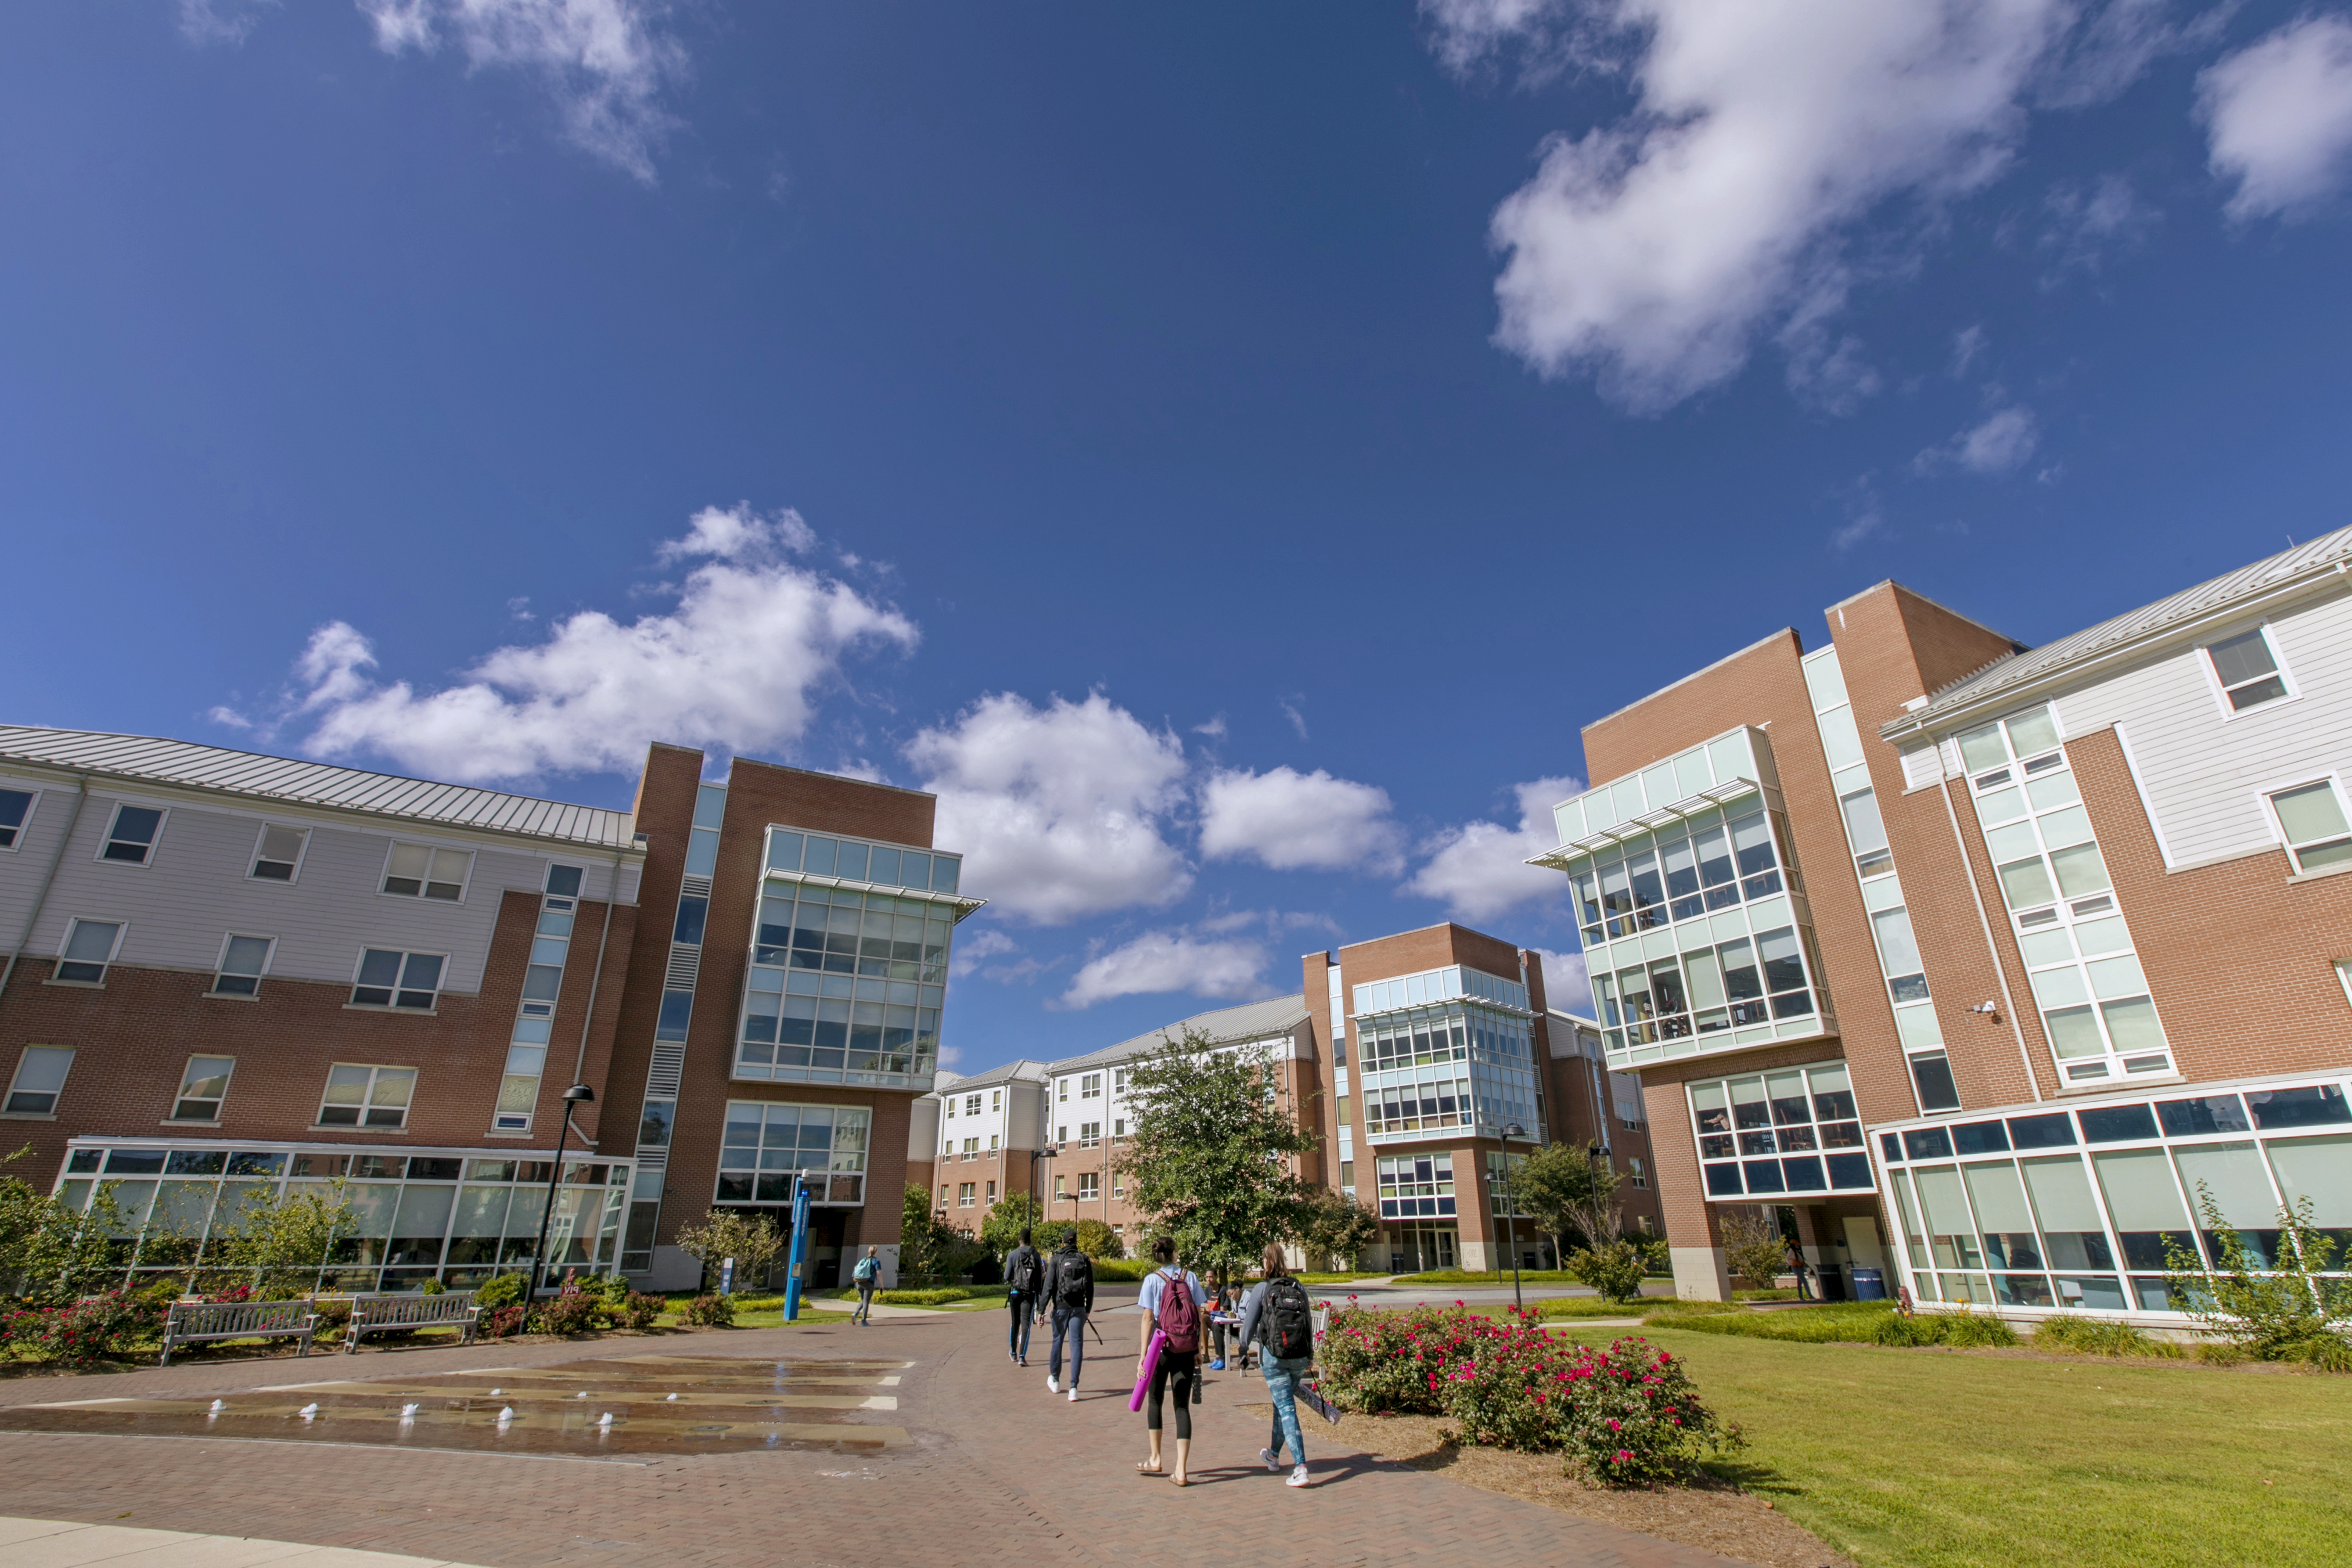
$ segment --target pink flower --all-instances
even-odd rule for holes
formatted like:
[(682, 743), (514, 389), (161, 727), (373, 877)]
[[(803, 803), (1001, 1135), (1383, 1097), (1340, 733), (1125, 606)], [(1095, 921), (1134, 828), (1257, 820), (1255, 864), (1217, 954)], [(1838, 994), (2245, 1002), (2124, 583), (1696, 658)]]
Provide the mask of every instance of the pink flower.
[(1622, 1463), (1630, 1461), (1633, 1457), (1629, 1450), (1620, 1449), (1616, 1456), (1616, 1462)]

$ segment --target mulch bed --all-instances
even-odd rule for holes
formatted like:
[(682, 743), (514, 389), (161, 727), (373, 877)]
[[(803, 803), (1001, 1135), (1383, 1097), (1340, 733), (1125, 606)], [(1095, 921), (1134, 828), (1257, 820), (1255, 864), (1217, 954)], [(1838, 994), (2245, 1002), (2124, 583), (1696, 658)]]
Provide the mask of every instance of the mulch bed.
[[(1386, 1458), (1483, 1489), (1502, 1493), (1610, 1525), (1769, 1568), (1855, 1568), (1850, 1560), (1761, 1500), (1725, 1481), (1703, 1475), (1688, 1485), (1644, 1490), (1596, 1488), (1564, 1473), (1560, 1457), (1456, 1444), (1449, 1439), (1450, 1426), (1443, 1417), (1348, 1413), (1335, 1430), (1339, 1438)], [(1307, 1429), (1310, 1445), (1316, 1433), (1334, 1431), (1318, 1422)], [(1244, 1409), (1270, 1412), (1270, 1405), (1244, 1405)]]

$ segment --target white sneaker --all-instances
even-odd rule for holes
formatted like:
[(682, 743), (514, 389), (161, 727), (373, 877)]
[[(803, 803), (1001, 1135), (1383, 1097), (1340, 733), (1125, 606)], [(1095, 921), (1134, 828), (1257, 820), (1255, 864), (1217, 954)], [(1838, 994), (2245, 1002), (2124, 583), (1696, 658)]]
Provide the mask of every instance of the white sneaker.
[(1281, 1467), (1280, 1462), (1271, 1448), (1261, 1448), (1259, 1457), (1269, 1472), (1279, 1473)]
[(1056, 1378), (1051, 1373), (1046, 1380), (1049, 1393), (1059, 1392)]
[(1286, 1483), (1288, 1487), (1302, 1488), (1311, 1485), (1307, 1469), (1305, 1464), (1301, 1463), (1293, 1469)]
[(1066, 1396), (1068, 1402), (1076, 1402), (1078, 1396), (1077, 1388), (1074, 1385), (1067, 1390)]

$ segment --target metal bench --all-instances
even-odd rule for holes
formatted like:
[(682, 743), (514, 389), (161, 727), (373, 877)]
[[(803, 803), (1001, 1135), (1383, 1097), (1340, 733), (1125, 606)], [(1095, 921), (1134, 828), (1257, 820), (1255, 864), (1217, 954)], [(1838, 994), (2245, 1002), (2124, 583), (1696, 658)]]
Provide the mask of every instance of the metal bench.
[(163, 1337), (160, 1365), (168, 1365), (174, 1350), (194, 1343), (259, 1338), (293, 1338), (299, 1341), (299, 1353), (307, 1356), (320, 1320), (312, 1303), (307, 1300), (232, 1303), (174, 1303), (169, 1308)]
[(367, 1333), (407, 1331), (424, 1328), (457, 1326), (463, 1329), (463, 1342), (470, 1344), (476, 1338), (481, 1309), (467, 1293), (451, 1292), (436, 1295), (399, 1295), (354, 1298), (343, 1343), (345, 1352), (355, 1351), (360, 1339)]

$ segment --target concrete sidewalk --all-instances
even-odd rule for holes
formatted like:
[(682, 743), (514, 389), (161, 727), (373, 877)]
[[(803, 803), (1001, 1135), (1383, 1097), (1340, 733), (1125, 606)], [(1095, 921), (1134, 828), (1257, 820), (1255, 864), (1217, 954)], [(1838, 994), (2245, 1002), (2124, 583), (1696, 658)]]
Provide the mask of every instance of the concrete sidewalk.
[(0, 1559), (11, 1568), (224, 1568), (284, 1564), (289, 1568), (467, 1568), (449, 1560), (293, 1542), (69, 1521), (0, 1517)]

